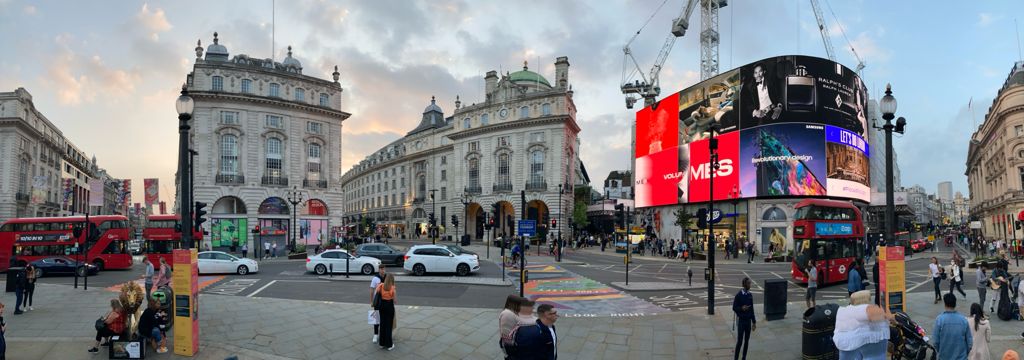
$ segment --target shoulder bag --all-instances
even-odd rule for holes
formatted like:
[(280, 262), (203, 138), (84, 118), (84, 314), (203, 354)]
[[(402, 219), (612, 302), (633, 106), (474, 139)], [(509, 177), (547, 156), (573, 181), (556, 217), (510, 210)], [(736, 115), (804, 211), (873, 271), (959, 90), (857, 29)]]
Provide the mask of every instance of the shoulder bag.
[(381, 292), (382, 288), (378, 287), (375, 291), (371, 304), (372, 308), (377, 309), (379, 310), (381, 303)]

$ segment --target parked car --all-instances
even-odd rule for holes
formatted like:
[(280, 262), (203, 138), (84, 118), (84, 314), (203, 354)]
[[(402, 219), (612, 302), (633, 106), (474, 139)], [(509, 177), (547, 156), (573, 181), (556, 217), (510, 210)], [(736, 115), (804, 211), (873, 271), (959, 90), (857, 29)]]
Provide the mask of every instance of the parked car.
[(255, 273), (259, 271), (258, 264), (255, 260), (244, 258), (239, 258), (227, 253), (219, 251), (206, 251), (198, 253), (198, 271), (200, 274), (223, 273), (236, 273), (240, 275), (245, 275), (251, 273)]
[(367, 275), (375, 273), (381, 263), (381, 260), (373, 257), (365, 256), (352, 256), (346, 250), (332, 249), (313, 256), (308, 257), (306, 263), (306, 270), (319, 275), (327, 274), (329, 272), (340, 273), (353, 272), (358, 272)]
[(445, 245), (446, 248), (457, 255), (466, 254), (472, 255), (476, 255), (476, 253), (471, 251), (469, 251), (463, 248), (458, 245)]
[(465, 253), (461, 254), (457, 254), (450, 250), (447, 246), (437, 245), (418, 245), (410, 248), (406, 254), (404, 260), (404, 269), (411, 272), (415, 275), (423, 275), (428, 272), (449, 273), (453, 272), (460, 276), (465, 276), (480, 269), (478, 255)]
[(129, 250), (132, 255), (141, 255), (142, 253), (142, 246), (141, 241), (133, 240), (129, 242), (128, 247)]
[(404, 252), (390, 245), (381, 243), (365, 243), (357, 246), (352, 255), (359, 256), (365, 256), (375, 258), (380, 260), (386, 264), (392, 264), (398, 266), (402, 266), (404, 257)]
[(30, 263), (37, 268), (37, 277), (42, 277), (46, 275), (65, 274), (74, 274), (76, 273), (80, 276), (84, 276), (87, 271), (89, 275), (94, 275), (98, 273), (98, 268), (92, 264), (84, 263), (79, 263), (69, 258), (63, 257), (51, 257), (40, 259)]

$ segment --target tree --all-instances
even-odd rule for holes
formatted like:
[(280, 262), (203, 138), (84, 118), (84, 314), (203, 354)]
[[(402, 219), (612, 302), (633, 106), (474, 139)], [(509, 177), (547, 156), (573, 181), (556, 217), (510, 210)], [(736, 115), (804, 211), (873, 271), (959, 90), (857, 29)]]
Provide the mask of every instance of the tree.
[(374, 233), (376, 227), (375, 220), (368, 216), (365, 216), (363, 220), (361, 227), (363, 230), (362, 234), (368, 236)]
[(684, 209), (680, 208), (675, 211), (674, 214), (676, 218), (674, 224), (681, 227), (683, 231), (683, 238), (684, 242), (688, 236), (689, 228), (695, 216), (685, 211)]
[(582, 201), (575, 201), (574, 207), (572, 215), (572, 219), (573, 223), (577, 229), (581, 229), (585, 228), (589, 225), (589, 221), (587, 215), (587, 204)]

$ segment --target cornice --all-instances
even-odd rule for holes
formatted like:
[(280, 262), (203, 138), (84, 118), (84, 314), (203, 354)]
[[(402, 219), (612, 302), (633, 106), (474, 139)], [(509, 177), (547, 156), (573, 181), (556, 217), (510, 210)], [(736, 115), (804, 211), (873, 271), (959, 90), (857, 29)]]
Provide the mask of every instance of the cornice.
[(247, 104), (252, 104), (277, 108), (282, 108), (301, 111), (312, 114), (326, 116), (339, 119), (343, 122), (352, 115), (346, 112), (313, 105), (274, 98), (225, 92), (205, 91), (190, 91), (189, 95), (196, 100), (198, 107), (202, 107), (198, 100), (203, 100)]
[(290, 78), (295, 80), (313, 83), (318, 85), (332, 88), (336, 90), (343, 90), (339, 83), (303, 74), (291, 73), (255, 66), (244, 65), (223, 61), (217, 61), (197, 60), (195, 64), (194, 69), (226, 69), (246, 72), (257, 73), (284, 78)]
[(418, 159), (439, 153), (451, 151), (454, 149), (454, 144), (446, 144), (412, 154), (408, 154), (380, 162), (364, 170), (354, 173), (357, 170), (351, 169), (342, 175), (341, 184), (343, 188), (350, 182), (355, 180), (362, 175), (380, 168), (402, 162), (418, 160)]
[(575, 132), (579, 132), (580, 129), (573, 119), (567, 115), (553, 115), (544, 117), (501, 122), (451, 133), (447, 136), (453, 140), (459, 140), (474, 136), (481, 135), (489, 132), (532, 127), (556, 124), (567, 124)]

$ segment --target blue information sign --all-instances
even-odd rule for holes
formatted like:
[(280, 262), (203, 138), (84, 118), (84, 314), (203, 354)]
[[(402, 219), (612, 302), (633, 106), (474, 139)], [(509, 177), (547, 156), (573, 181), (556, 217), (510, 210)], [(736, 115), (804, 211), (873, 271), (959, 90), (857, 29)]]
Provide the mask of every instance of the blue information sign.
[(825, 235), (853, 235), (853, 223), (815, 223), (815, 234), (820, 236)]
[(532, 236), (536, 235), (536, 220), (518, 220), (518, 234), (521, 236)]

